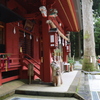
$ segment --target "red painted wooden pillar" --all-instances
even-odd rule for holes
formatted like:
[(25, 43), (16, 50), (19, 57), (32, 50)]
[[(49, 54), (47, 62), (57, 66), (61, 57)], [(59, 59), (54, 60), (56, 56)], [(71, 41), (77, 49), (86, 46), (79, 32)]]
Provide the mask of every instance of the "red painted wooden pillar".
[[(63, 50), (63, 61), (66, 63), (68, 63), (68, 54), (66, 50), (66, 47), (64, 45)], [(69, 71), (68, 65), (64, 65), (64, 69), (65, 71)]]
[(63, 50), (63, 61), (66, 62), (66, 47), (64, 45)]
[(69, 53), (67, 51), (66, 56), (66, 61), (68, 64), (68, 55)]
[(23, 72), (22, 74), (23, 69), (22, 71), (23, 66), (22, 68), (23, 62), (23, 53), (20, 52), (19, 54), (20, 56), (20, 62), (21, 66), (19, 72), (19, 76), (21, 80), (23, 77)]
[(50, 39), (49, 36), (50, 38), (49, 31), (49, 27), (47, 23), (45, 22), (49, 19), (47, 18), (42, 18), (42, 28), (43, 42), (43, 81), (46, 82), (51, 82), (51, 74), (50, 61)]

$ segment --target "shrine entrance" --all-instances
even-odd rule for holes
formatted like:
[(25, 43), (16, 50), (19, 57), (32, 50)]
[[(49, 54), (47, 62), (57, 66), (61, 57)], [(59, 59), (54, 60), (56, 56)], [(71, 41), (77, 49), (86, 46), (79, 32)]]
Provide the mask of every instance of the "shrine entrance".
[(23, 50), (21, 51), (25, 54), (29, 54), (27, 55), (32, 56), (32, 51), (33, 49), (32, 44), (32, 40), (33, 38), (31, 34), (30, 36), (30, 34), (20, 30), (19, 33), (20, 37), (19, 35), (19, 48)]

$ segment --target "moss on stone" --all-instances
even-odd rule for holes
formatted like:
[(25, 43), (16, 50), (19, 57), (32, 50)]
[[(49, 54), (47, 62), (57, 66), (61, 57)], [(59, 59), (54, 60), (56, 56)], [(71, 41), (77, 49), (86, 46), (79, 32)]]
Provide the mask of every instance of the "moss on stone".
[(5, 95), (0, 97), (0, 100), (3, 100), (10, 96), (11, 95), (7, 94)]
[(9, 97), (13, 95), (14, 95), (15, 91), (13, 91), (4, 95), (0, 96), (0, 100), (4, 100)]
[(90, 36), (89, 32), (87, 31), (86, 30), (84, 37), (84, 39), (88, 39)]
[(83, 65), (82, 70), (87, 71), (95, 71), (95, 68), (93, 63), (90, 63), (89, 59), (85, 58), (84, 60), (83, 58)]

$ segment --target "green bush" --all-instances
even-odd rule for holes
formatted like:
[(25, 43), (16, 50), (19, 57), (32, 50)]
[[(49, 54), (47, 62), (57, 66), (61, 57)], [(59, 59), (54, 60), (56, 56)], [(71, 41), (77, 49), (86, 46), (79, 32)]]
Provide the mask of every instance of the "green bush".
[(68, 62), (69, 63), (72, 65), (76, 62), (72, 59), (69, 59)]
[(80, 59), (79, 61), (82, 65), (83, 63), (83, 59)]

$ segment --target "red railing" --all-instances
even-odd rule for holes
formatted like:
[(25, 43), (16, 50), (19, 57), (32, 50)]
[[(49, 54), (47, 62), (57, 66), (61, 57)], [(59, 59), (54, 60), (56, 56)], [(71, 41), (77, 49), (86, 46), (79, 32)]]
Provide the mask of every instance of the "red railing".
[(40, 66), (41, 66), (40, 62), (38, 62), (30, 56), (27, 54), (25, 54), (21, 53), (20, 56), (20, 61), (22, 66), (26, 66), (28, 69), (28, 64), (30, 63), (34, 65), (34, 69), (33, 67), (34, 73), (35, 75), (40, 78)]
[[(27, 54), (20, 54), (20, 58), (19, 55), (7, 53), (0, 53), (0, 85), (2, 85), (2, 83), (9, 82), (9, 81), (21, 78), (21, 75), (23, 75), (23, 66), (29, 67), (28, 66), (28, 64), (31, 63), (34, 65), (34, 70), (33, 68), (34, 72), (34, 76), (40, 78), (40, 64), (41, 66), (40, 62), (39, 62), (35, 60), (30, 56)], [(4, 73), (8, 71), (9, 72), (10, 71), (14, 71), (15, 70), (19, 70), (20, 72), (18, 75), (12, 76), (5, 78), (3, 78), (2, 74), (4, 71)]]
[(38, 62), (30, 56), (27, 54), (20, 53), (20, 59), (22, 59), (22, 60), (26, 58), (28, 58), (32, 60), (39, 65), (41, 64)]
[(11, 76), (6, 78), (3, 78), (2, 73), (5, 72), (9, 71), (18, 70), (21, 66), (19, 60), (21, 59), (17, 58), (20, 56), (14, 54), (8, 53), (0, 53), (0, 85), (2, 85), (2, 83), (8, 82), (12, 80), (18, 79), (20, 76), (20, 75)]
[(17, 58), (12, 57), (16, 55), (8, 53), (7, 53), (0, 53), (0, 69), (3, 71), (8, 71), (8, 69), (10, 69), (12, 67), (17, 67), (13, 65), (20, 65), (19, 60), (20, 58), (17, 57)]

